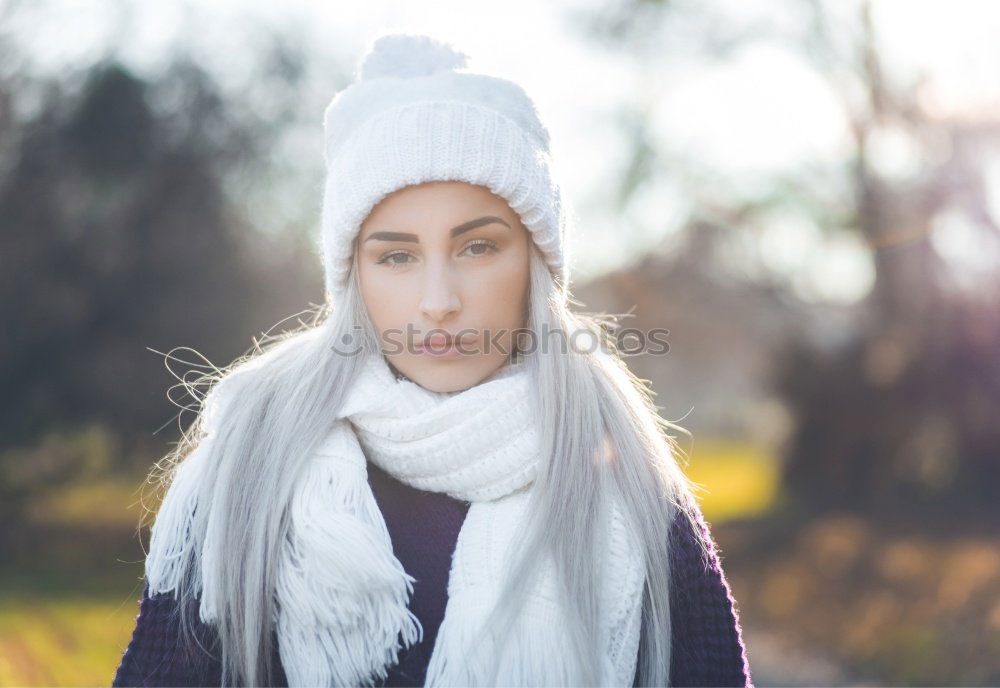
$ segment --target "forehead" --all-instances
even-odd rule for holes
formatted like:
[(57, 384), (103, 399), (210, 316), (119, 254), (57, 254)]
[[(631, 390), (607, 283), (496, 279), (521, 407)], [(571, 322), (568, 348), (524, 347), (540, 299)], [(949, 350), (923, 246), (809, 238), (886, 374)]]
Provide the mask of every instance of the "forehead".
[(465, 220), (468, 213), (488, 210), (492, 214), (517, 221), (517, 216), (504, 199), (483, 186), (456, 180), (426, 182), (397, 189), (384, 197), (374, 206), (362, 224), (362, 229), (370, 226), (373, 220), (383, 221), (397, 219), (418, 225), (427, 222), (433, 224), (455, 220)]

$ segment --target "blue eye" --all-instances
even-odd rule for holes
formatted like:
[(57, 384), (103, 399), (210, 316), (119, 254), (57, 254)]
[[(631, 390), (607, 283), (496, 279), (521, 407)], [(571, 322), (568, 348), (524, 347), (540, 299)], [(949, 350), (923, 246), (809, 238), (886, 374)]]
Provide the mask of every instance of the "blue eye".
[(409, 260), (401, 261), (396, 261), (391, 259), (401, 256), (405, 258), (409, 258), (409, 254), (404, 251), (394, 251), (386, 254), (377, 260), (375, 264), (387, 264), (391, 267), (406, 264)]
[[(485, 256), (496, 252), (498, 249), (496, 242), (484, 239), (477, 239), (468, 244), (462, 252), (469, 251), (471, 256), (478, 257)], [(481, 247), (487, 250), (477, 251), (470, 251), (470, 250), (478, 247)]]

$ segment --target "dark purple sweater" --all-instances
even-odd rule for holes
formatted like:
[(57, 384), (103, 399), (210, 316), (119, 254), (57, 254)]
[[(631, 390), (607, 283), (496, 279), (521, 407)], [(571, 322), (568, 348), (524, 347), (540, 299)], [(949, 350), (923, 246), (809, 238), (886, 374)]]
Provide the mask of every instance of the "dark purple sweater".
[[(705, 568), (695, 536), (694, 527), (711, 540), (708, 526), (699, 511), (695, 524), (684, 516), (674, 522), (670, 536), (672, 647), (670, 678), (671, 686), (753, 686), (737, 609), (713, 542), (711, 567)], [(398, 661), (380, 686), (422, 686), (447, 599), (447, 581), (456, 540), (470, 504), (442, 494), (417, 490), (397, 480), (369, 462), (369, 481), (390, 533), (395, 554), (407, 572), (416, 579), (409, 606), (424, 628), (423, 640), (400, 652)], [(112, 686), (221, 686), (221, 664), (213, 627), (197, 621), (197, 602), (191, 603), (198, 637), (211, 654), (195, 646), (188, 649), (178, 639), (177, 601), (169, 594), (150, 595), (145, 587), (135, 628), (114, 677)], [(275, 686), (288, 686), (281, 664), (274, 635)]]

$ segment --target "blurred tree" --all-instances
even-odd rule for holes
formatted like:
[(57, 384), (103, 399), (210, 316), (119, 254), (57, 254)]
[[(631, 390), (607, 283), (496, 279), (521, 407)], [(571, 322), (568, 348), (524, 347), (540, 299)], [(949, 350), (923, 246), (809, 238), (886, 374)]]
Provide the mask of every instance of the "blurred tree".
[[(1000, 116), (985, 120), (932, 113), (920, 98), (921, 77), (910, 83), (886, 69), (869, 1), (860, 3), (856, 22), (841, 31), (822, 2), (813, 0), (808, 54), (839, 93), (854, 136), (856, 155), (848, 171), (855, 189), (853, 226), (871, 250), (875, 268), (874, 287), (863, 303), (864, 325), (856, 337), (840, 350), (825, 352), (801, 342), (788, 343), (790, 365), (784, 366), (778, 384), (796, 410), (800, 423), (788, 448), (785, 475), (789, 492), (810, 509), (853, 507), (887, 515), (941, 512), (956, 520), (958, 510), (976, 516), (997, 506), (990, 486), (1000, 479), (1000, 427), (986, 419), (1000, 416), (1000, 269), (981, 277), (975, 290), (957, 288), (956, 272), (963, 268), (946, 263), (932, 239), (951, 228), (940, 226), (944, 213), (955, 213), (995, 238), (1000, 238), (1000, 228), (988, 205), (986, 175), (989, 145), (1000, 140)], [(891, 136), (916, 150), (914, 170), (887, 169), (884, 144)], [(991, 254), (994, 265), (1000, 268), (1000, 241), (984, 241), (976, 250)]]
[[(167, 351), (178, 346), (192, 347), (221, 366), (249, 347), (252, 335), (306, 308), (322, 294), (320, 267), (306, 233), (260, 232), (233, 194), (232, 177), (265, 171), (275, 131), (268, 122), (224, 96), (214, 79), (183, 55), (155, 79), (141, 79), (114, 58), (83, 68), (81, 82), (13, 73), (0, 81), (0, 223), (0, 316), (6, 324), (0, 342), (0, 448), (22, 447), (0, 455), (0, 501), (30, 446), (53, 431), (103, 425), (122, 440), (120, 456), (136, 459), (136, 449), (146, 444), (156, 454), (172, 434), (151, 437), (177, 411), (164, 396), (165, 385), (174, 381), (163, 372), (164, 359), (146, 348)], [(48, 472), (31, 471), (35, 485), (73, 474), (55, 466)], [(30, 491), (19, 481), (19, 495)], [(71, 462), (73, 451), (60, 452)]]
[[(921, 82), (887, 70), (868, 0), (845, 4), (810, 0), (788, 2), (790, 13), (802, 22), (734, 21), (712, 4), (694, 7), (660, 0), (615, 0), (574, 15), (588, 33), (617, 52), (626, 51), (647, 74), (676, 50), (700, 50), (707, 59), (726, 59), (751, 42), (774, 42), (806, 57), (838, 95), (854, 137), (855, 153), (838, 172), (852, 193), (840, 198), (827, 183), (810, 187), (806, 179), (775, 179), (763, 196), (723, 198), (691, 187), (690, 197), (732, 207), (727, 213), (708, 207), (710, 213), (731, 217), (730, 232), (714, 232), (712, 242), (742, 232), (751, 238), (773, 206), (793, 204), (825, 232), (852, 232), (863, 238), (874, 265), (874, 287), (858, 306), (860, 327), (831, 340), (821, 330), (791, 329), (788, 341), (774, 350), (775, 388), (791, 409), (797, 424), (785, 448), (784, 480), (793, 504), (806, 511), (851, 508), (911, 517), (938, 508), (948, 513), (997, 508), (990, 487), (1000, 478), (1000, 430), (994, 420), (1000, 413), (1000, 270), (978, 277), (972, 289), (960, 267), (946, 263), (934, 238), (942, 235), (941, 219), (950, 213), (995, 240), (1000, 234), (987, 199), (986, 168), (992, 146), (1000, 137), (1000, 118), (935, 115), (921, 98)], [(644, 79), (635, 110), (622, 114), (634, 153), (622, 173), (616, 202), (623, 211), (639, 188), (671, 168), (669, 154), (649, 133), (648, 123), (662, 97)], [(912, 169), (893, 169), (885, 148), (894, 143), (914, 153)], [(1000, 268), (1000, 240), (977, 245), (980, 261)], [(733, 276), (752, 281), (770, 280), (772, 276), (745, 271)], [(671, 40), (681, 22), (688, 28), (683, 47)], [(700, 223), (688, 220), (683, 231), (699, 231)], [(696, 203), (695, 216), (703, 214), (710, 203)]]

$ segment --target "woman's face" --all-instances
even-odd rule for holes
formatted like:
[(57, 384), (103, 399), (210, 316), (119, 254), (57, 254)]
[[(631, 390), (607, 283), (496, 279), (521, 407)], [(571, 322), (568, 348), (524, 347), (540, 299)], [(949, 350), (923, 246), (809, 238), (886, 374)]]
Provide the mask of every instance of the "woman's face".
[(424, 388), (438, 392), (457, 392), (476, 385), (508, 361), (515, 331), (525, 326), (529, 277), (528, 251), (531, 245), (527, 230), (505, 200), (484, 187), (458, 181), (437, 181), (404, 187), (388, 195), (376, 205), (361, 226), (356, 246), (360, 287), (367, 311), (380, 337), (385, 358), (401, 373)]

